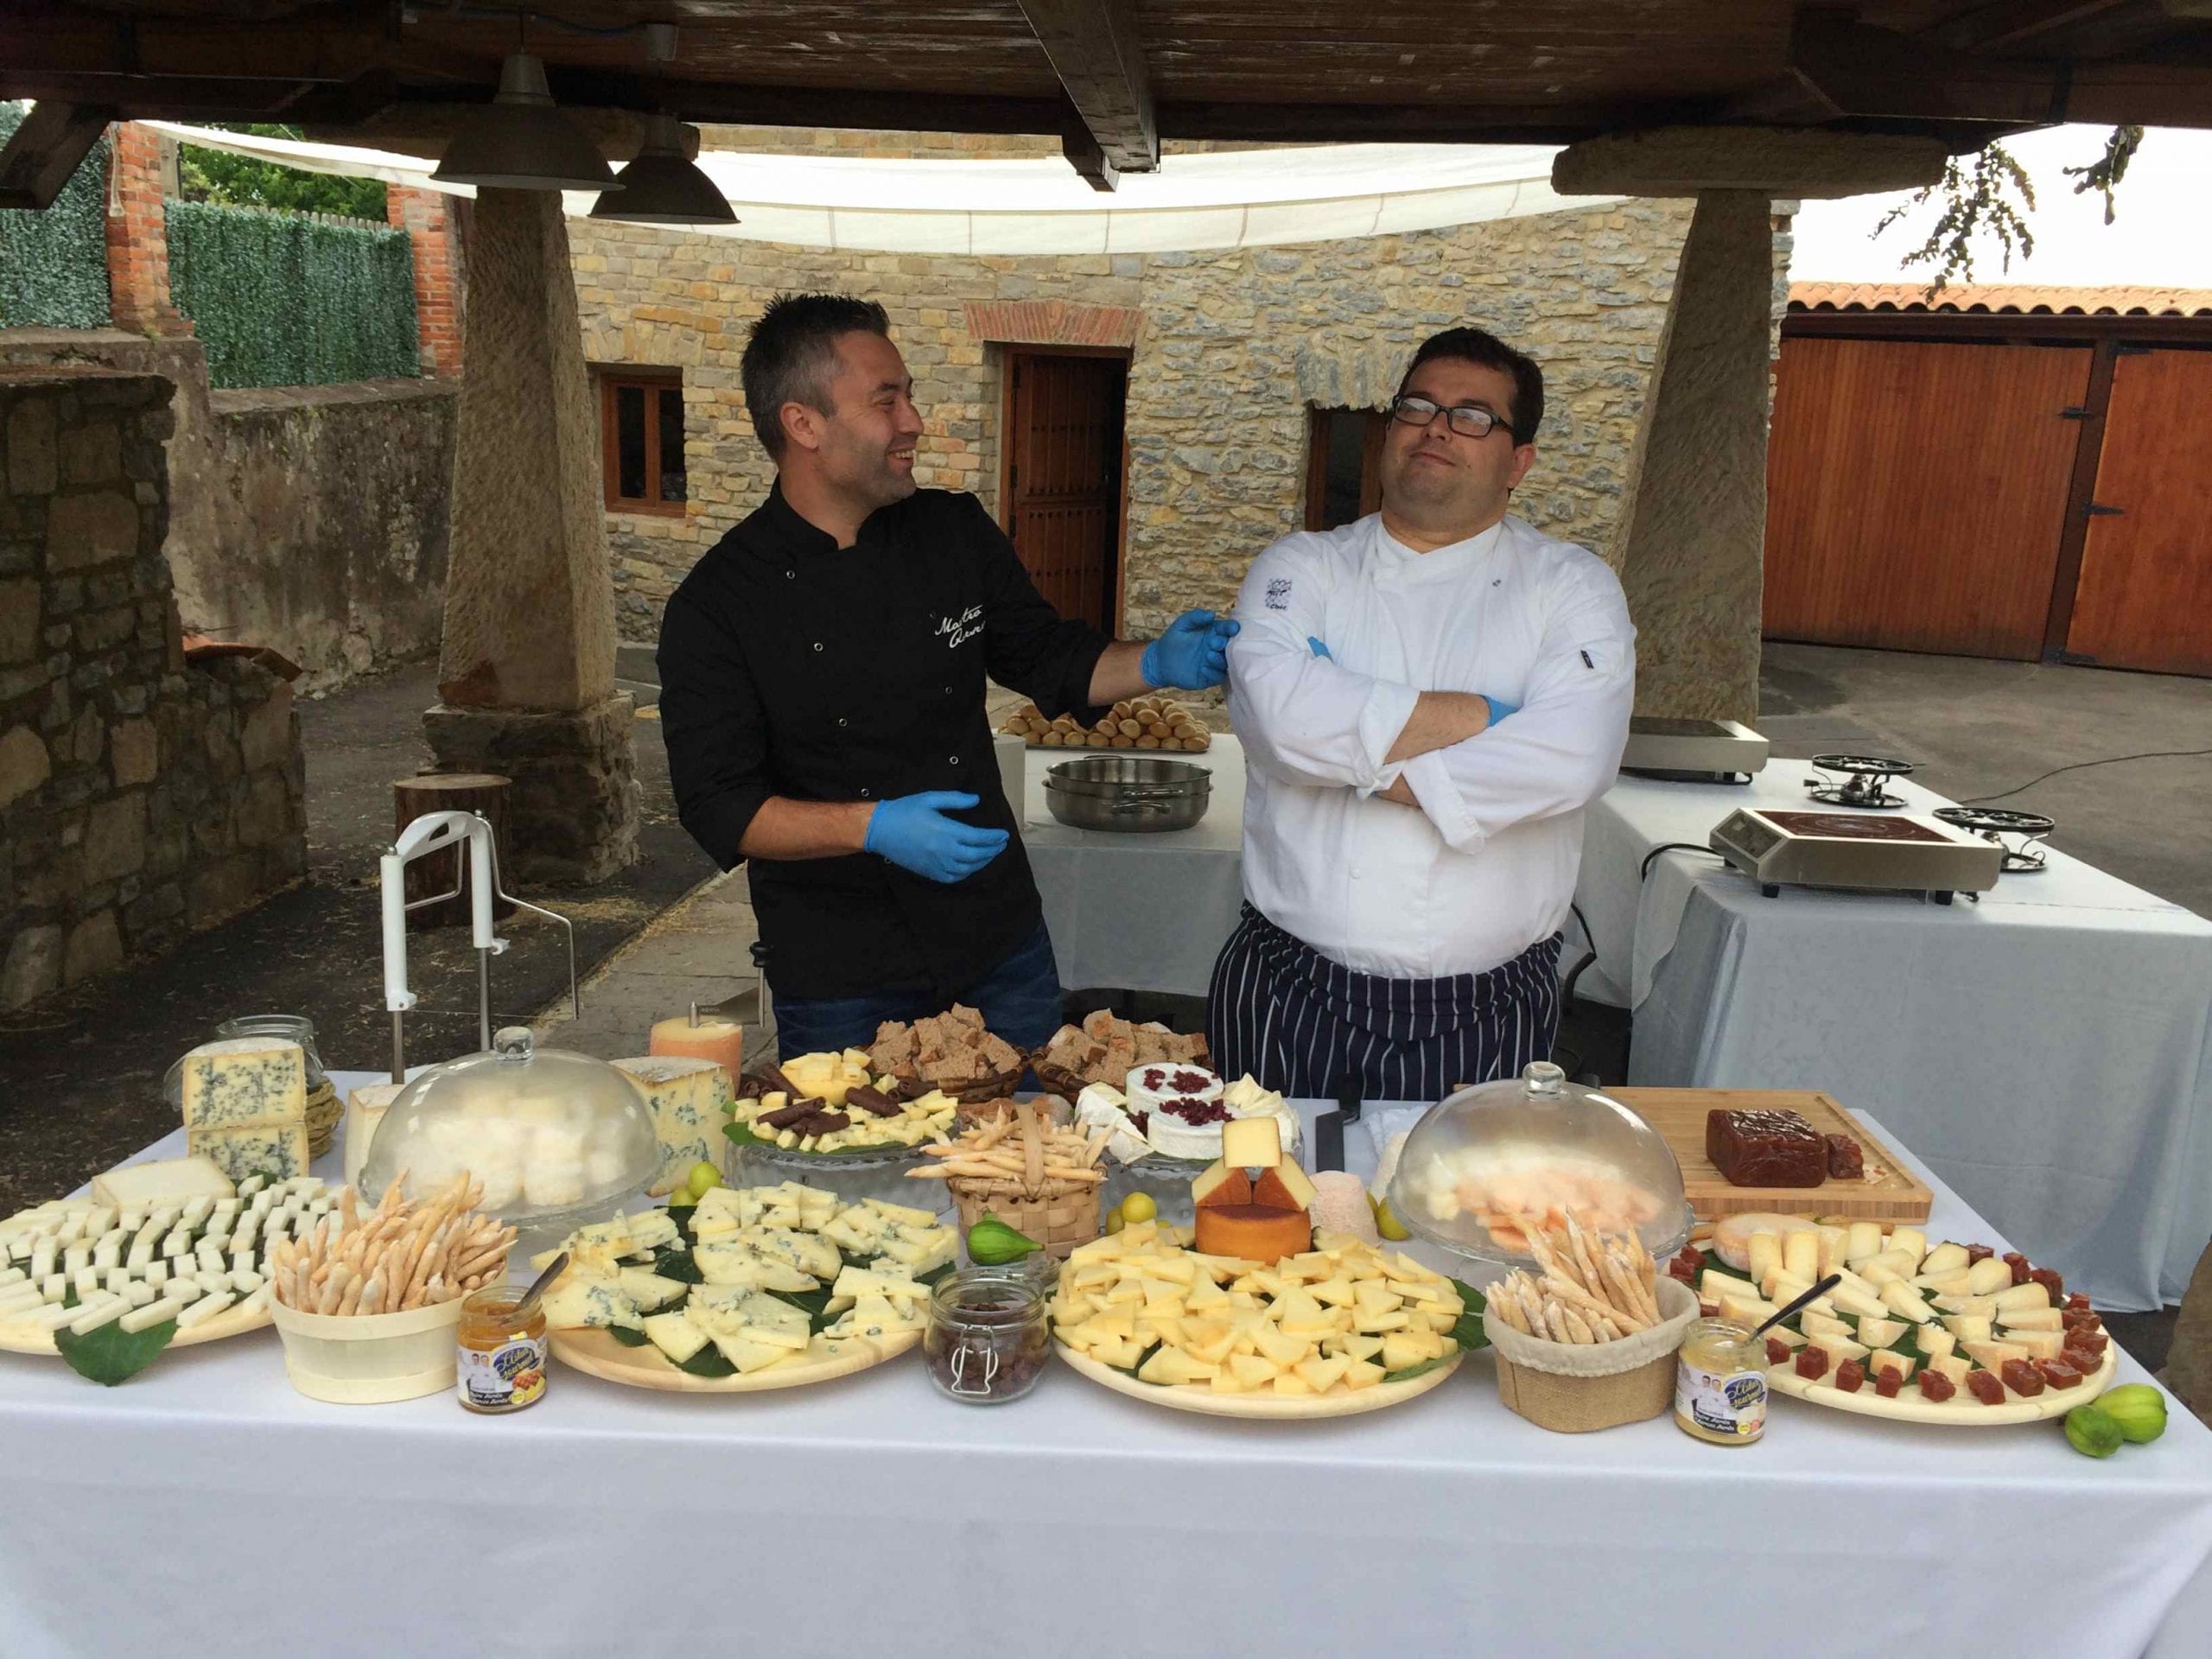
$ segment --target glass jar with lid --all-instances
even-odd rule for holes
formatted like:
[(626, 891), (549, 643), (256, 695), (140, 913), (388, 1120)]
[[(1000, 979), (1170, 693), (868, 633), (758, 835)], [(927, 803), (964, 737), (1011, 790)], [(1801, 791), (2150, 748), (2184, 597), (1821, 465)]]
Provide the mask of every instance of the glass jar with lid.
[(1751, 1445), (1762, 1437), (1767, 1415), (1768, 1389), (1763, 1347), (1750, 1326), (1718, 1318), (1700, 1318), (1688, 1325), (1679, 1351), (1674, 1412), (1678, 1426), (1693, 1437), (1717, 1446)]
[(491, 1050), (428, 1068), (409, 1081), (378, 1123), (360, 1173), (362, 1191), (377, 1195), (404, 1173), (404, 1195), (418, 1199), (441, 1192), (464, 1171), (484, 1184), (480, 1209), (529, 1228), (574, 1217), (642, 1187), (658, 1172), (660, 1153), (642, 1095), (625, 1075), (603, 1061), (570, 1051), (538, 1047), (527, 1027), (499, 1030)]
[(923, 1343), (931, 1380), (945, 1396), (969, 1404), (996, 1404), (1020, 1398), (1032, 1389), (1050, 1357), (1046, 1291), (1033, 1278), (987, 1268), (947, 1273), (932, 1288)]
[(1596, 1090), (1570, 1083), (1557, 1065), (1537, 1061), (1518, 1077), (1461, 1089), (1430, 1109), (1408, 1134), (1391, 1177), (1387, 1198), (1395, 1215), (1423, 1239), (1464, 1257), (1507, 1268), (1531, 1264), (1524, 1226), (1559, 1227), (1570, 1212), (1584, 1229), (1637, 1235), (1656, 1261), (1663, 1262), (1686, 1243), (1693, 1223), (1679, 1164), (1662, 1136), (1627, 1105)]

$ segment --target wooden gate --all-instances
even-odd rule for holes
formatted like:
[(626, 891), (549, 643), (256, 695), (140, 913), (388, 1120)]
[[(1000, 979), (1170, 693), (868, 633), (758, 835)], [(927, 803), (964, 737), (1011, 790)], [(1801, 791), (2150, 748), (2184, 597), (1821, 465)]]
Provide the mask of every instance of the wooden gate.
[(2067, 658), (2107, 665), (2212, 676), (2212, 351), (2122, 351), (2113, 363), (2111, 391), (2079, 576), (2063, 636)]
[(1785, 337), (1779, 369), (1770, 454), (1764, 630), (1772, 638), (2034, 660), (2043, 652), (2093, 353), (2088, 346)]
[(1112, 632), (1118, 621), (1127, 361), (1122, 356), (1015, 348), (1007, 353), (1005, 513), (1007, 531), (1042, 596), (1060, 613)]

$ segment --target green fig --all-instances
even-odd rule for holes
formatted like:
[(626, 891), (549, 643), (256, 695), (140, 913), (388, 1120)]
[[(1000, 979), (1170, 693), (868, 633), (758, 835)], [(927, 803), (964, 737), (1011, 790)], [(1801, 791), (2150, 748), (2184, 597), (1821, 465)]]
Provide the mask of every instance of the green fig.
[(979, 1265), (997, 1266), (1015, 1262), (1041, 1249), (1039, 1244), (988, 1212), (969, 1230), (966, 1243), (970, 1259)]
[(2165, 1431), (2167, 1410), (2164, 1396), (2159, 1389), (2149, 1384), (2129, 1384), (2107, 1390), (2093, 1404), (2113, 1421), (2128, 1443), (2145, 1444), (2156, 1440)]
[(2118, 1450), (2125, 1437), (2119, 1424), (2095, 1403), (2073, 1408), (2064, 1420), (2064, 1433), (2075, 1451), (2094, 1458), (2107, 1458)]

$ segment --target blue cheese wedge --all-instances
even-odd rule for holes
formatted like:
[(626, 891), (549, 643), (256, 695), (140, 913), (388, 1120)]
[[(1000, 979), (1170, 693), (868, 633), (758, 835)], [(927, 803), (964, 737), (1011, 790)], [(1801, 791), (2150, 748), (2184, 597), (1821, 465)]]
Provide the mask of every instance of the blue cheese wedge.
[(552, 1328), (642, 1328), (643, 1316), (636, 1302), (616, 1281), (580, 1276), (572, 1273), (564, 1275), (543, 1299), (548, 1325)]
[(679, 1313), (652, 1314), (644, 1319), (642, 1327), (649, 1341), (673, 1363), (681, 1365), (692, 1358), (712, 1340), (709, 1333)]
[(716, 1061), (683, 1057), (653, 1056), (614, 1060), (612, 1064), (627, 1076), (644, 1100), (662, 1155), (661, 1166), (647, 1191), (656, 1198), (671, 1192), (701, 1160), (721, 1166), (721, 1148), (728, 1143), (721, 1130), (733, 1098), (728, 1071)]
[(209, 1159), (233, 1181), (258, 1171), (290, 1177), (306, 1172), (309, 1160), (308, 1135), (303, 1120), (287, 1124), (239, 1125), (219, 1128), (188, 1128), (188, 1151)]
[(642, 1268), (625, 1268), (620, 1272), (618, 1283), (644, 1313), (662, 1309), (682, 1299), (690, 1287), (683, 1281), (659, 1275)]
[[(188, 1129), (217, 1129), (247, 1125), (288, 1124), (303, 1122), (306, 1095), (304, 1052), (298, 1044), (259, 1038), (240, 1038), (202, 1045), (183, 1057), (181, 1082), (184, 1123)], [(297, 1171), (285, 1171), (286, 1176), (306, 1172), (304, 1160)]]

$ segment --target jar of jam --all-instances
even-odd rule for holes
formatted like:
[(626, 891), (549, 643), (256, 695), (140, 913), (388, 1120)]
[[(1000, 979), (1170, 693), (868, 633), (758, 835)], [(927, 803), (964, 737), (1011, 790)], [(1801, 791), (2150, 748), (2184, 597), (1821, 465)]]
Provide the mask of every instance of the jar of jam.
[(924, 1342), (928, 1370), (934, 1385), (949, 1398), (971, 1404), (996, 1404), (1020, 1398), (1033, 1387), (1050, 1356), (1046, 1296), (1037, 1283), (996, 1269), (947, 1274), (932, 1289)]
[(1748, 1326), (1717, 1318), (1700, 1318), (1688, 1326), (1679, 1351), (1675, 1414), (1679, 1427), (1696, 1439), (1723, 1446), (1748, 1445), (1762, 1438), (1766, 1420), (1768, 1393), (1764, 1351)]
[(521, 1314), (524, 1287), (501, 1283), (474, 1291), (464, 1300), (458, 1328), (457, 1387), (460, 1402), (469, 1411), (493, 1415), (522, 1409), (543, 1396), (547, 1374), (547, 1324), (542, 1300)]

